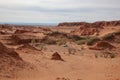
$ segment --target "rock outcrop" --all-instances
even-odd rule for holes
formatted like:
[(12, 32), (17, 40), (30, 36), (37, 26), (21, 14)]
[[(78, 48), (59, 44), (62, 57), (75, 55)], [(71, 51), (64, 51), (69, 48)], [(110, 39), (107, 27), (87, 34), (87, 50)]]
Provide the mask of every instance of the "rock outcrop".
[(102, 21), (98, 22), (92, 23), (87, 23), (83, 22), (85, 23), (82, 22), (78, 23), (80, 22), (76, 23), (63, 23), (62, 25), (62, 23), (57, 26), (79, 26), (79, 29), (77, 29), (73, 31), (70, 32), (71, 34), (83, 36), (96, 35), (98, 36), (100, 31), (103, 29), (105, 28), (103, 27), (112, 26), (120, 26), (120, 21)]
[(64, 61), (61, 57), (56, 51), (52, 56), (52, 58), (50, 59), (55, 60), (59, 60)]
[(10, 76), (14, 74), (13, 73), (19, 69), (23, 68), (25, 65), (25, 63), (22, 59), (18, 54), (17, 52), (16, 52), (12, 49), (8, 48), (5, 46), (0, 42), (0, 77), (12, 77)]
[(21, 53), (34, 54), (45, 54), (40, 50), (42, 49), (39, 49), (29, 44), (23, 44), (23, 45), (17, 48), (16, 50)]
[(89, 48), (95, 50), (107, 50), (105, 49), (111, 50), (116, 48), (113, 46), (113, 45), (106, 41), (100, 41), (98, 42), (93, 46)]
[(100, 28), (96, 28), (86, 27), (80, 27), (80, 28), (73, 31), (71, 31), (71, 34), (83, 36), (85, 36), (88, 35), (86, 36), (91, 35), (95, 35), (99, 34)]

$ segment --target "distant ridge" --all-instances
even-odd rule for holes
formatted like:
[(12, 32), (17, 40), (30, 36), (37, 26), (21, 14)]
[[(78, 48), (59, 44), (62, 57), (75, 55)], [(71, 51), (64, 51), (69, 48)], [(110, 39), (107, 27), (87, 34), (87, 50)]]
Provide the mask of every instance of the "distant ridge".
[(58, 26), (90, 26), (88, 27), (93, 26), (91, 27), (96, 26), (116, 26), (120, 25), (120, 20), (115, 20), (117, 21), (99, 21), (91, 23), (85, 22), (67, 22), (59, 23)]

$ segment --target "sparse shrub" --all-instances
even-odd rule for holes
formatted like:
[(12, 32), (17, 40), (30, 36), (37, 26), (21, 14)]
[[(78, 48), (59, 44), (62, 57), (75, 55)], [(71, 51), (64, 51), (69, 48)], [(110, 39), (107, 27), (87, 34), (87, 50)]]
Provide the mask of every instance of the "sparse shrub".
[(85, 44), (88, 40), (90, 37), (88, 36), (83, 36), (85, 37), (81, 37), (81, 39), (80, 39), (75, 42), (79, 45)]
[(110, 55), (111, 58), (115, 58), (116, 56), (116, 54), (112, 53)]
[(44, 41), (45, 43), (50, 44), (54, 44), (61, 45), (66, 43), (68, 39), (68, 37), (67, 33), (65, 33), (56, 31), (48, 34), (46, 35), (48, 35), (46, 39), (45, 40), (47, 41)]
[(57, 31), (54, 32), (50, 33), (49, 35), (53, 36), (54, 35), (59, 35), (61, 33)]
[(110, 33), (105, 35), (105, 36), (102, 37), (102, 40), (113, 41), (117, 43), (120, 43), (120, 38), (116, 36), (119, 36), (120, 35), (120, 31), (118, 31), (116, 32)]
[(116, 56), (117, 55), (113, 52), (106, 51), (102, 51), (103, 57), (106, 58), (115, 58)]
[(67, 41), (67, 39), (65, 38), (61, 38), (57, 41), (57, 45), (62, 45), (66, 43)]
[(46, 44), (56, 44), (58, 42), (53, 38), (47, 37), (43, 42)]
[(114, 36), (114, 33), (110, 33), (108, 34), (107, 34), (101, 38), (104, 40), (112, 40)]
[(114, 32), (115, 36), (114, 40), (116, 43), (120, 43), (120, 36), (119, 38), (120, 34), (120, 31), (116, 32)]
[(40, 44), (35, 47), (38, 47), (40, 50), (44, 50), (45, 46), (44, 44)]
[(86, 40), (80, 40), (75, 42), (79, 45), (81, 45), (86, 43)]
[(36, 42), (36, 40), (34, 39), (33, 40), (32, 38), (31, 43), (33, 46)]
[(33, 39), (32, 38), (31, 43), (35, 43), (35, 39)]
[(84, 38), (77, 35), (71, 35), (70, 34), (69, 39), (75, 40), (73, 41), (83, 40)]
[(110, 33), (105, 35), (105, 36), (102, 37), (103, 40), (113, 40), (115, 36), (116, 35), (120, 35), (120, 31), (118, 31), (116, 32)]
[(52, 36), (56, 36), (67, 37), (67, 34), (62, 32), (55, 31), (55, 32), (50, 33), (47, 35)]
[(92, 37), (87, 40), (87, 45), (92, 45), (96, 42), (101, 40), (100, 39), (96, 37)]
[(61, 46), (61, 45), (65, 43), (61, 42), (57, 42), (57, 45)]
[(96, 42), (100, 40), (99, 38), (95, 37), (84, 37), (84, 39), (76, 41), (76, 43), (79, 45), (87, 43), (85, 44), (89, 45), (92, 45)]
[(73, 54), (73, 56), (76, 52), (77, 51), (73, 48), (68, 48), (68, 52), (69, 54)]

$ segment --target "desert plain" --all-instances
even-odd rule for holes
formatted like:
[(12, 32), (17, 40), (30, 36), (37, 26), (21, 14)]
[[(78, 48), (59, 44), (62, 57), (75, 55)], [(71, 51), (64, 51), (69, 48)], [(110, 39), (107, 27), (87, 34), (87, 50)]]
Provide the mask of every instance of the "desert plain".
[(44, 26), (21, 25), (1, 24), (0, 27), (0, 80), (120, 80), (120, 20), (116, 21), (100, 21), (92, 23), (84, 22), (68, 22), (60, 23), (56, 26)]

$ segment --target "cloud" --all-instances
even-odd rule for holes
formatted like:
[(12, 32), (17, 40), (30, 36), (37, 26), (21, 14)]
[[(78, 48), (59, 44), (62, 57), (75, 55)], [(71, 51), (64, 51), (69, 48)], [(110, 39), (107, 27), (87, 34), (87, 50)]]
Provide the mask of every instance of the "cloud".
[(0, 0), (0, 19), (1, 17), (0, 22), (34, 22), (38, 23), (39, 22), (56, 22), (73, 21), (88, 21), (105, 20), (111, 20), (120, 19), (120, 1), (118, 0), (13, 0), (9, 1), (7, 0)]

